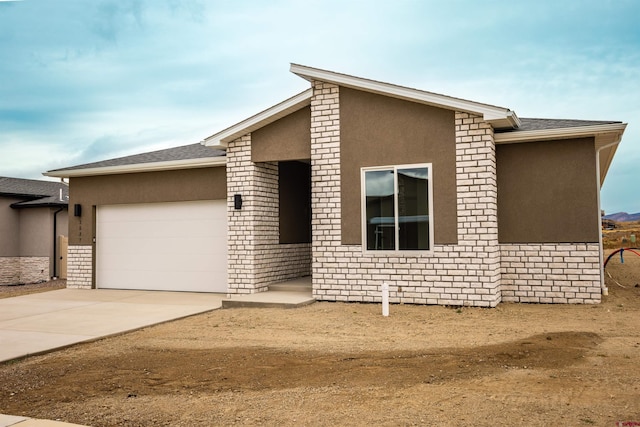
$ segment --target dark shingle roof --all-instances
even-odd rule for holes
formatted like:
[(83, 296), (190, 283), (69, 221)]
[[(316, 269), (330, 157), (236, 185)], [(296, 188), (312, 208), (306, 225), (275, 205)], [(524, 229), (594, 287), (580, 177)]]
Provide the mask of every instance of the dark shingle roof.
[[(10, 205), (14, 207), (62, 206), (68, 206), (68, 185), (60, 182), (54, 182), (16, 178), (4, 177), (0, 177), (0, 195), (9, 196), (26, 200)], [(62, 198), (60, 198), (60, 190), (62, 190)]]
[(529, 118), (520, 118), (521, 126), (517, 129), (496, 130), (496, 133), (516, 132), (555, 129), (577, 127), (591, 126), (622, 123), (619, 121), (603, 121), (581, 120), (559, 119)]
[(117, 158), (53, 170), (48, 172), (55, 172), (115, 166), (123, 166), (150, 163), (207, 158), (225, 156), (226, 152), (208, 147), (198, 143), (188, 145), (150, 152)]

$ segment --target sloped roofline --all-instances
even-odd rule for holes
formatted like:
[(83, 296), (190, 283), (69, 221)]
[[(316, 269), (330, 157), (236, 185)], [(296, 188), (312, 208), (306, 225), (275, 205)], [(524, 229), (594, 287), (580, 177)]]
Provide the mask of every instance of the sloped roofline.
[(495, 129), (512, 129), (520, 126), (520, 122), (515, 112), (507, 108), (477, 102), (421, 90), (349, 75), (292, 63), (290, 67), (291, 72), (309, 81), (318, 80), (356, 89), (429, 105), (446, 109), (482, 115), (484, 120), (492, 124)]
[[(618, 122), (544, 129), (523, 130), (517, 129), (523, 124), (514, 111), (506, 108), (396, 85), (292, 63), (290, 68), (291, 72), (309, 81), (318, 80), (373, 93), (447, 109), (480, 115), (498, 131), (494, 136), (495, 144), (587, 137), (594, 137), (597, 151), (601, 160), (601, 182), (603, 181), (619, 142), (627, 124)], [(205, 146), (225, 150), (229, 142), (256, 130), (310, 105), (313, 89), (308, 89), (300, 93), (204, 139), (200, 143)], [(141, 172), (226, 165), (226, 158), (221, 156), (216, 157), (142, 163), (126, 165), (88, 167), (84, 168), (55, 170), (43, 174), (47, 176), (66, 178), (70, 177)]]
[(10, 207), (15, 208), (43, 207), (50, 206), (68, 206), (68, 185), (64, 183), (51, 182), (39, 180), (18, 178), (6, 177), (0, 176), (0, 196), (16, 198), (22, 200), (11, 204)]
[(312, 89), (308, 89), (304, 91), (236, 124), (204, 139), (201, 143), (206, 146), (219, 149), (226, 149), (227, 143), (267, 125), (281, 118), (310, 105), (312, 93)]
[(206, 158), (187, 159), (168, 161), (141, 163), (127, 165), (107, 166), (92, 167), (79, 169), (65, 169), (43, 173), (43, 175), (51, 177), (66, 178), (104, 175), (132, 173), (173, 170), (219, 166), (226, 166), (226, 156), (218, 156), (214, 157)]
[(545, 129), (495, 133), (494, 138), (496, 144), (546, 140), (586, 137), (592, 136), (605, 135), (609, 134), (612, 137), (620, 140), (627, 125), (626, 123), (611, 123), (604, 124)]
[[(309, 81), (318, 80), (332, 83), (351, 88), (442, 108), (482, 115), (484, 120), (490, 123), (497, 129), (513, 129), (520, 126), (520, 121), (515, 112), (509, 109), (420, 90), (372, 80), (305, 66), (292, 63), (289, 71)], [(308, 89), (249, 118), (204, 139), (201, 143), (206, 146), (221, 149), (226, 149), (228, 142), (269, 124), (310, 104), (313, 89)]]
[(213, 150), (198, 143), (186, 145), (110, 159), (75, 166), (47, 171), (44, 175), (47, 176), (65, 178), (70, 177), (91, 176), (108, 174), (145, 172), (204, 167), (223, 165), (226, 160), (223, 152)]

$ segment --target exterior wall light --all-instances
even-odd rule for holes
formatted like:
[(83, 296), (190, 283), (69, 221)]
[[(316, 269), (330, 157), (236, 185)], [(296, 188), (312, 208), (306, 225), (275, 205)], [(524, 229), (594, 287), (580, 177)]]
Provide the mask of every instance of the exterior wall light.
[(234, 194), (234, 207), (236, 210), (240, 210), (242, 207), (242, 203), (243, 203), (241, 194)]

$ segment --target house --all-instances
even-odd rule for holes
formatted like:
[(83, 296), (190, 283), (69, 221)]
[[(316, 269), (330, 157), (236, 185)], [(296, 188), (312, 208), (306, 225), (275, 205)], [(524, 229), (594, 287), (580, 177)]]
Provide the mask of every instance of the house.
[(4, 177), (0, 177), (0, 285), (31, 283), (45, 281), (52, 277), (66, 277), (66, 239), (68, 227), (67, 222), (68, 186), (62, 183)]
[(598, 303), (603, 292), (599, 191), (626, 126), (622, 122), (520, 118), (510, 109), (294, 64), (290, 71), (310, 82), (311, 88), (205, 139), (203, 143), (47, 172), (49, 176), (70, 178), (71, 202), (82, 213), (70, 218), (69, 287), (186, 290), (235, 294), (265, 291), (271, 283), (311, 275), (313, 295), (321, 301), (379, 301), (381, 283), (388, 283), (392, 302), (494, 307), (501, 301), (556, 303)]

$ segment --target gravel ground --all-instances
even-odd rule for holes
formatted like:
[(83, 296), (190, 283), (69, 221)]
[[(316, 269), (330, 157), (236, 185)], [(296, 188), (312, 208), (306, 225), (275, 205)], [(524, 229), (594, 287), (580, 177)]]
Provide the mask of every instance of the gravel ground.
[(58, 280), (53, 280), (45, 282), (32, 284), (12, 285), (0, 285), (0, 299), (42, 292), (65, 288), (66, 286), (66, 280), (60, 279)]

